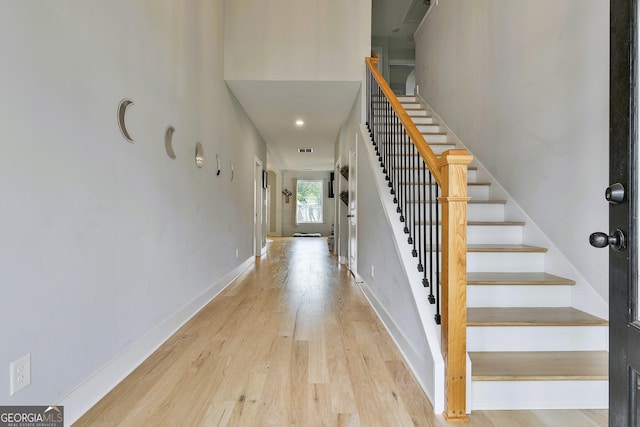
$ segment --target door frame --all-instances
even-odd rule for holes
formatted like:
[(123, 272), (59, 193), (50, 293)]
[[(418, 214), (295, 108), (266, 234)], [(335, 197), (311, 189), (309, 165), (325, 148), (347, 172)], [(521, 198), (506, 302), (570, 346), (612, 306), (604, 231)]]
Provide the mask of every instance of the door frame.
[(254, 257), (260, 257), (266, 252), (266, 246), (264, 245), (263, 230), (263, 221), (264, 193), (262, 184), (263, 176), (263, 163), (258, 157), (254, 156), (254, 191), (253, 230), (254, 231), (253, 235)]
[(621, 203), (609, 205), (609, 234), (618, 229), (622, 230), (627, 240), (627, 249), (620, 251), (610, 250), (609, 255), (610, 358), (609, 369), (609, 425), (613, 427), (638, 425), (638, 375), (632, 372), (640, 372), (640, 325), (636, 306), (638, 283), (638, 232), (635, 220), (637, 209), (637, 181), (638, 95), (637, 91), (638, 79), (638, 4), (637, 0), (611, 0), (610, 5), (610, 148), (610, 184), (619, 183), (623, 185), (626, 193)]
[(357, 205), (357, 154), (358, 136), (356, 133), (355, 141), (353, 145), (349, 147), (348, 152), (349, 174), (348, 188), (349, 194), (349, 205), (347, 211), (348, 215), (347, 219), (348, 231), (348, 238), (347, 249), (348, 257), (347, 261), (349, 270), (353, 273), (354, 277), (357, 277), (357, 248), (358, 244), (357, 233), (358, 212)]

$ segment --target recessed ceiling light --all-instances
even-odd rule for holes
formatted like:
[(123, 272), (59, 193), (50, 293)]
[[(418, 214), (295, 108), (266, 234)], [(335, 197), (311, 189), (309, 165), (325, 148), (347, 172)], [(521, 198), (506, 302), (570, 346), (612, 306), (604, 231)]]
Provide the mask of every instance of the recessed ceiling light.
[(300, 126), (304, 125), (304, 121), (300, 119), (296, 120), (296, 125)]

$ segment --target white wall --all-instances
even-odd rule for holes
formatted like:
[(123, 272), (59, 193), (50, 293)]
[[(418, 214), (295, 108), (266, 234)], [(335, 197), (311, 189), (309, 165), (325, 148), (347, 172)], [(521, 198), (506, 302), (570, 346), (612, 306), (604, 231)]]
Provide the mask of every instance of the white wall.
[(434, 321), (435, 307), (427, 302), (428, 292), (422, 287), (422, 274), (417, 271), (417, 260), (411, 256), (411, 245), (408, 244), (391, 195), (371, 143), (368, 133), (359, 131), (357, 168), (358, 172), (357, 190), (358, 204), (357, 222), (358, 226), (358, 276), (362, 282), (361, 287), (393, 338), (434, 407), (436, 413), (443, 411), (444, 396), (443, 362), (440, 350), (440, 328)]
[(267, 2), (259, 0), (227, 0), (225, 4), (225, 22), (226, 26), (225, 41), (225, 79), (230, 80), (260, 80), (353, 81), (362, 79), (363, 59), (369, 55), (371, 15), (371, 0), (307, 0), (302, 2), (297, 0), (271, 0)]
[[(2, 130), (0, 164), (0, 293), (0, 369), (0, 404), (49, 404), (60, 402), (64, 396), (145, 336), (252, 257), (253, 162), (256, 155), (266, 164), (265, 145), (223, 81), (223, 0), (163, 1), (115, 0), (107, 2), (59, 0), (55, 2), (3, 2), (0, 6), (0, 49), (2, 56), (0, 126)], [(9, 398), (8, 363), (31, 352), (33, 384)], [(125, 142), (116, 125), (116, 107), (124, 96), (134, 100), (126, 120), (136, 143)], [(176, 160), (170, 160), (163, 150), (164, 130), (174, 124)], [(203, 143), (206, 163), (201, 170), (194, 166), (195, 141)], [(216, 152), (222, 159), (223, 175), (216, 177), (214, 167)], [(235, 177), (230, 181), (229, 162), (235, 165)]]
[(591, 248), (588, 243), (589, 233), (608, 228), (608, 208), (603, 196), (608, 180), (608, 126), (609, 2), (602, 0), (545, 0), (534, 2), (515, 2), (511, 0), (446, 0), (433, 5), (415, 36), (419, 92), (471, 151), (498, 180), (603, 298), (608, 301), (608, 251)]
[[(281, 197), (280, 201), (282, 205), (282, 235), (290, 237), (295, 233), (320, 233), (324, 236), (329, 236), (334, 223), (335, 211), (335, 204), (339, 200), (336, 198), (328, 198), (329, 171), (322, 171), (318, 172), (310, 171), (284, 171), (282, 178), (283, 189), (287, 189), (294, 194), (290, 198), (289, 204), (285, 202), (285, 196)], [(323, 224), (295, 224), (296, 196), (296, 186), (295, 181), (300, 179), (311, 180), (323, 180)]]

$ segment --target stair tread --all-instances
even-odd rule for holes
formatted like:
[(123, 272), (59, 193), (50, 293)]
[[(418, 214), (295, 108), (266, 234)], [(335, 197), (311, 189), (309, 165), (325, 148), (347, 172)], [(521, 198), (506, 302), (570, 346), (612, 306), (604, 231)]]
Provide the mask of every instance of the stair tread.
[[(467, 170), (477, 171), (478, 169), (478, 167), (474, 166), (469, 166), (468, 165)], [(396, 169), (403, 169), (401, 170), (408, 169), (412, 169), (414, 168), (409, 168), (399, 167)], [(442, 143), (435, 143), (436, 145)]]
[[(498, 199), (485, 200), (473, 199), (473, 198), (466, 203), (471, 204), (506, 204), (506, 200), (496, 200)], [(406, 202), (411, 203), (424, 203), (424, 201), (419, 201), (409, 200)]]
[[(418, 186), (427, 185), (437, 185), (437, 183), (435, 182), (427, 183), (429, 182), (414, 182), (400, 181), (401, 186), (402, 185), (420, 185)], [(490, 186), (493, 185), (489, 182), (467, 182), (468, 187), (469, 186)]]
[[(526, 222), (514, 221), (467, 221), (467, 226), (524, 226)], [(421, 221), (416, 221), (414, 225), (429, 225), (429, 222)], [(468, 273), (468, 277), (471, 274), (488, 274), (486, 273)], [(495, 273), (498, 274), (519, 274), (517, 273)], [(441, 225), (441, 221), (437, 224)]]
[[(403, 135), (407, 132), (399, 131), (378, 131), (377, 134), (392, 135)], [(447, 135), (448, 132), (444, 131), (438, 131), (434, 132), (426, 131), (419, 132), (423, 135)], [(440, 126), (437, 124), (419, 124), (416, 126)]]
[[(467, 281), (468, 285), (575, 285), (575, 281), (543, 272), (467, 272)], [(467, 223), (471, 226), (471, 221)]]
[[(451, 141), (447, 141), (445, 142), (427, 142), (428, 145), (440, 146), (449, 145), (455, 146), (456, 144), (457, 143)], [(406, 142), (402, 141), (404, 142), (393, 142), (392, 144), (397, 145), (395, 146), (402, 145), (413, 145), (413, 143), (411, 142)], [(386, 145), (390, 143), (388, 142), (382, 141), (384, 142), (379, 142), (378, 145)], [(393, 156), (401, 156), (404, 154), (393, 154)], [(413, 156), (410, 154), (406, 154), (403, 156)]]
[[(428, 134), (422, 131), (420, 135), (423, 135), (427, 145), (440, 146), (457, 146), (457, 143), (454, 141), (430, 141), (426, 138), (433, 136), (442, 136), (436, 133)], [(390, 145), (393, 147), (397, 147), (401, 150), (407, 146), (412, 146), (415, 144), (411, 141), (381, 141), (376, 144), (382, 146)], [(388, 153), (388, 155), (395, 156), (415, 156), (415, 154), (406, 154), (398, 152), (394, 153)]]
[(467, 244), (467, 252), (547, 252), (547, 248), (527, 245), (517, 244)]
[(472, 363), (472, 381), (511, 381), (534, 380), (608, 380), (608, 351), (573, 351), (571, 352), (468, 352)]
[(526, 222), (516, 221), (467, 221), (467, 225), (478, 226), (524, 226)]
[(490, 308), (483, 307), (479, 308), (467, 308), (467, 326), (597, 326), (608, 325), (608, 321), (571, 307), (506, 307)]

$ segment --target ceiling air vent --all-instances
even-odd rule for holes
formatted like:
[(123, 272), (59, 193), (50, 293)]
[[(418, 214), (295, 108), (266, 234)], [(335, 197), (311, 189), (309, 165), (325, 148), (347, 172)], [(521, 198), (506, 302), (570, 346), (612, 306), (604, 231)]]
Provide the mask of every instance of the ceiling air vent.
[(301, 153), (311, 153), (313, 152), (313, 148), (298, 148), (298, 152)]

